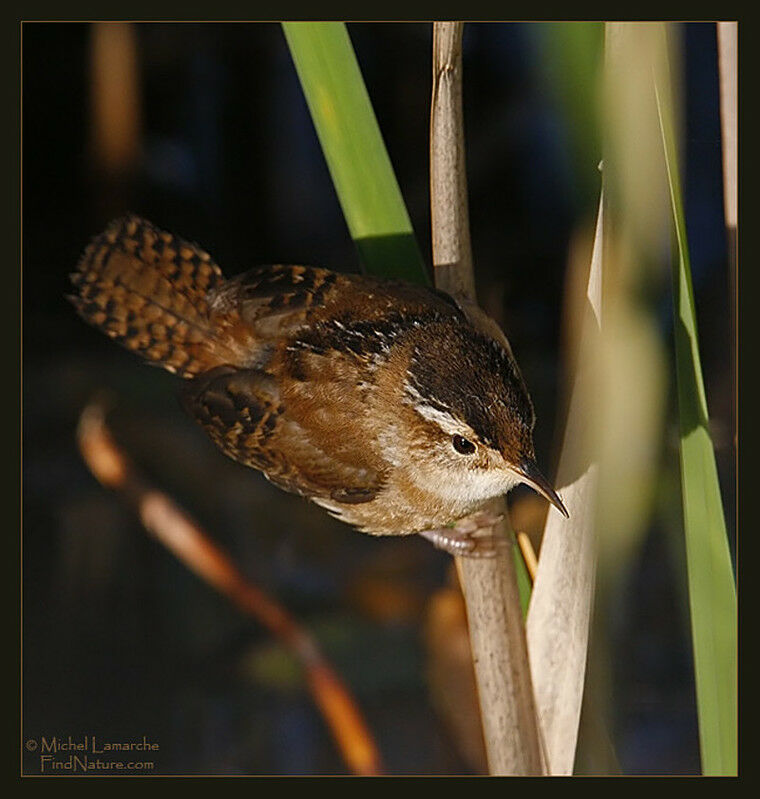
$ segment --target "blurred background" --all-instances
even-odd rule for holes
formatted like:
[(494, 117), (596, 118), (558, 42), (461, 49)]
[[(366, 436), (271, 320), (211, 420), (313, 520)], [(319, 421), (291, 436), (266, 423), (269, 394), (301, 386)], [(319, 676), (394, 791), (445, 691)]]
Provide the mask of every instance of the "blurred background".
[[(209, 250), (228, 276), (265, 263), (307, 263), (346, 272), (360, 269), (279, 24), (91, 24), (27, 23), (23, 25), (23, 737), (96, 735), (103, 740), (153, 739), (157, 774), (345, 774), (344, 764), (308, 694), (299, 666), (277, 642), (188, 571), (145, 533), (130, 509), (96, 482), (79, 456), (74, 435), (80, 412), (96, 393), (107, 397), (116, 438), (144, 472), (202, 523), (248, 577), (271, 593), (311, 631), (354, 693), (390, 774), (479, 773), (483, 751), (467, 730), (477, 729), (461, 608), (448, 557), (421, 540), (374, 539), (357, 533), (224, 457), (179, 407), (177, 379), (141, 363), (80, 321), (65, 298), (71, 272), (87, 242), (113, 218), (131, 210)], [(479, 299), (509, 337), (537, 408), (537, 459), (552, 474), (561, 437), (568, 363), (563, 318), (569, 259), (592, 230), (599, 190), (600, 139), (578, 96), (593, 106), (602, 27), (586, 25), (577, 74), (556, 53), (561, 24), (467, 24), (464, 39), (464, 96), (471, 225)], [(614, 592), (603, 623), (609, 660), (598, 696), (614, 766), (624, 773), (699, 773), (699, 757), (681, 521), (669, 280), (664, 270), (655, 306), (668, 366), (668, 411), (658, 459), (657, 494), (642, 529), (614, 573)], [(682, 27), (684, 190), (704, 373), (726, 517), (733, 553), (735, 508), (732, 284), (726, 254), (715, 24), (693, 22)], [(354, 23), (347, 26), (424, 256), (430, 262), (428, 156), (432, 29), (430, 23)], [(509, 497), (513, 523), (539, 544), (546, 504), (520, 488)]]

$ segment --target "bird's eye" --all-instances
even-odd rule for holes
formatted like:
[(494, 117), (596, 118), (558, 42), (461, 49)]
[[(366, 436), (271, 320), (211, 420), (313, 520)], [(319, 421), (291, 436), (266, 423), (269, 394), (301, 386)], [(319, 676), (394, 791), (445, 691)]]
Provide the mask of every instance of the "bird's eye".
[(459, 435), (454, 435), (452, 439), (452, 445), (457, 452), (464, 455), (469, 455), (474, 453), (477, 447), (469, 440)]

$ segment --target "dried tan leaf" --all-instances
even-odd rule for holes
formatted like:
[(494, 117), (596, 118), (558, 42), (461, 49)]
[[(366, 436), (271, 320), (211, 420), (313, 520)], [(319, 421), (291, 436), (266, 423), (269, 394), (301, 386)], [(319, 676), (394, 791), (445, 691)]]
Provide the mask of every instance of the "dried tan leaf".
[(600, 200), (591, 268), (589, 274), (581, 347), (556, 482), (571, 518), (565, 519), (553, 506), (549, 511), (527, 621), (527, 638), (536, 703), (543, 736), (547, 766), (550, 774), (572, 774), (585, 673), (589, 626), (594, 588), (595, 557), (594, 536), (598, 465), (592, 457), (593, 427), (597, 415), (592, 411), (598, 394), (595, 370), (600, 325), (603, 235), (603, 204)]

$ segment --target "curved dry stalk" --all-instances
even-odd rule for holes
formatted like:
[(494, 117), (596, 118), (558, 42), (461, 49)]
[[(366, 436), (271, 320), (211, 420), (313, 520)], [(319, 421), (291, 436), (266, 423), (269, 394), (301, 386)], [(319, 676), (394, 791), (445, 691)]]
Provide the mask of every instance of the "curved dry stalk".
[(595, 546), (595, 523), (598, 465), (591, 453), (591, 431), (598, 416), (591, 411), (597, 390), (593, 367), (600, 324), (603, 226), (601, 199), (586, 297), (587, 302), (581, 346), (556, 481), (571, 515), (570, 520), (549, 509), (526, 623), (532, 673), (549, 774), (572, 774), (583, 696), (596, 569)]
[(146, 529), (192, 571), (226, 597), (245, 613), (253, 617), (279, 639), (303, 665), (312, 697), (319, 708), (347, 765), (355, 774), (368, 776), (383, 773), (379, 752), (359, 709), (342, 681), (324, 657), (312, 636), (285, 610), (273, 599), (243, 576), (222, 549), (212, 542), (204, 530), (167, 495), (149, 484), (117, 444), (106, 425), (103, 408), (94, 403), (87, 406), (81, 415), (77, 435), (80, 451), (89, 468), (101, 484), (118, 492), (132, 504)]
[[(456, 563), (466, 602), (471, 644), (490, 773), (504, 775), (543, 774), (542, 755), (513, 555), (508, 551), (489, 559), (457, 558)], [(468, 217), (461, 91), (461, 59), (462, 23), (434, 23), (433, 50), (433, 85), (431, 115), (431, 215), (434, 271), (436, 287), (475, 300)], [(490, 504), (488, 509), (505, 516), (494, 530), (492, 534), (511, 535), (506, 518), (506, 504), (502, 498)]]

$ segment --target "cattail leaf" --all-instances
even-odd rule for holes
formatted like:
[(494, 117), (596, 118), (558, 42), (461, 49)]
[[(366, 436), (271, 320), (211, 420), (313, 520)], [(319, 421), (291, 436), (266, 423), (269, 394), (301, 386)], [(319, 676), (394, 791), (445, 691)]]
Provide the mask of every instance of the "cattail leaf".
[(673, 300), (679, 417), (681, 478), (690, 608), (702, 767), (704, 775), (735, 775), (737, 771), (737, 621), (736, 592), (714, 451), (708, 427), (708, 411), (701, 365), (688, 242), (679, 168), (673, 96), (668, 63), (655, 76), (657, 103), (666, 162), (677, 251), (673, 266)]
[(363, 266), (370, 273), (422, 283), (429, 281), (403, 198), (394, 173), (345, 24), (338, 22), (283, 22), (284, 32), (350, 233), (357, 246)]

